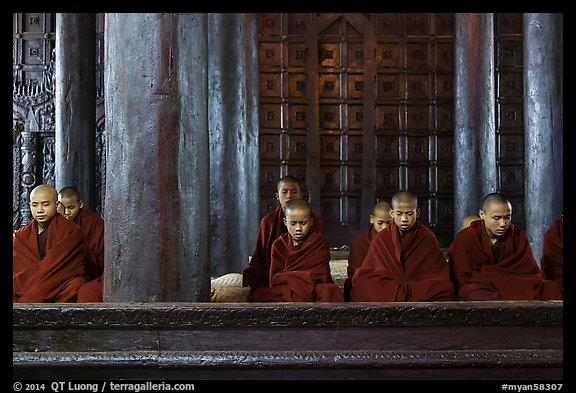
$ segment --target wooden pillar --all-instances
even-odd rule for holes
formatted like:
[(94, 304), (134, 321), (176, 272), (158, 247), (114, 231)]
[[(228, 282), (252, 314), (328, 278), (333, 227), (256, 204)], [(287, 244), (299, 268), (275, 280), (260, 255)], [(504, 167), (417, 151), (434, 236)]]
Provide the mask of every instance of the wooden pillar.
[(544, 232), (563, 212), (563, 14), (555, 13), (525, 13), (524, 18), (524, 99), (526, 190), (525, 202), (526, 230), (535, 258), (540, 261)]
[(493, 14), (479, 13), (456, 13), (455, 18), (455, 167), (455, 233), (461, 226), (462, 220), (465, 216), (478, 213), (484, 195), (496, 191), (497, 184), (496, 169), (495, 85), (494, 78), (494, 29)]
[(178, 14), (112, 13), (105, 16), (105, 99), (107, 130), (106, 201), (105, 207), (106, 241), (104, 284), (105, 301), (130, 302), (207, 301), (210, 296), (209, 256), (209, 166), (207, 100), (207, 14)]
[(213, 13), (208, 15), (209, 68), (208, 78), (209, 112), (210, 165), (210, 232), (211, 276), (218, 276), (231, 272), (241, 273), (248, 263), (249, 257), (253, 251), (259, 226), (259, 180), (258, 105), (257, 20), (255, 14), (245, 13)]
[(95, 168), (96, 99), (95, 60), (96, 51), (95, 42), (95, 13), (57, 13), (56, 18), (56, 32), (55, 123), (55, 185), (58, 190), (66, 186), (75, 186), (79, 190), (85, 205), (92, 209), (96, 209)]

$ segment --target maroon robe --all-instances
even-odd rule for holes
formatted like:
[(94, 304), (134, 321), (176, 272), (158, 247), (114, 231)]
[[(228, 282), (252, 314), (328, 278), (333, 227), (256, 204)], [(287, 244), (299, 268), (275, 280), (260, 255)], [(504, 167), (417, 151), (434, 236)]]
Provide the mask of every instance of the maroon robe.
[(563, 217), (559, 217), (548, 229), (544, 235), (543, 242), (543, 246), (540, 267), (544, 278), (557, 282), (563, 294)]
[(256, 302), (344, 302), (342, 291), (338, 285), (334, 283), (330, 271), (330, 250), (328, 242), (322, 232), (312, 230), (301, 245), (294, 247), (291, 235), (287, 233), (281, 236), (274, 242), (272, 250), (269, 287), (261, 287), (254, 291), (252, 300)]
[(367, 253), (372, 240), (377, 233), (372, 224), (363, 230), (355, 237), (350, 249), (348, 257), (347, 276), (344, 282), (343, 288), (345, 301), (350, 301), (350, 292), (352, 284), (352, 278), (357, 268), (360, 267)]
[(28, 302), (39, 303), (66, 302), (76, 302), (78, 290), (85, 282), (85, 272), (86, 254), (84, 237), (79, 226), (57, 213), (47, 228), (46, 255), (41, 259), (38, 247), (38, 223), (34, 220), (15, 232), (13, 239), (13, 302), (18, 303)]
[(394, 222), (374, 236), (362, 265), (357, 269), (352, 279), (351, 301), (362, 302), (399, 302), (422, 301), (450, 301), (455, 299), (454, 286), (450, 277), (449, 266), (432, 231), (417, 220), (413, 227), (401, 237), (398, 228)]
[(86, 273), (89, 281), (80, 288), (78, 295), (77, 302), (103, 302), (103, 283), (102, 276), (104, 269), (104, 219), (97, 213), (84, 207), (74, 221), (79, 225), (84, 234), (89, 256), (89, 263), (87, 263), (87, 269)]
[[(243, 272), (243, 286), (249, 286), (252, 294), (258, 287), (268, 287), (269, 283), (272, 245), (275, 240), (280, 236), (287, 233), (287, 228), (284, 222), (284, 215), (283, 208), (279, 207), (265, 215), (261, 221), (259, 227), (257, 242), (248, 266)], [(323, 232), (323, 220), (317, 215), (312, 212), (313, 224), (312, 230)]]
[(448, 259), (458, 290), (457, 296), (459, 300), (548, 300), (561, 298), (560, 290), (557, 284), (551, 281), (543, 279), (541, 271), (532, 253), (526, 234), (512, 223), (505, 234), (500, 238), (493, 245), (486, 231), (483, 219), (471, 223), (469, 227), (459, 231), (448, 250)]

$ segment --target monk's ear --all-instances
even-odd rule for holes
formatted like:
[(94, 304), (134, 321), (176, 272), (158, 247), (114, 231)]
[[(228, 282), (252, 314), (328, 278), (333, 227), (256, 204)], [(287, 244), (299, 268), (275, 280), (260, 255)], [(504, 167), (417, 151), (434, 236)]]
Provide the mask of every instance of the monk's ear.
[(479, 212), (479, 214), (478, 214), (481, 219), (484, 220), (485, 216), (484, 212), (482, 212), (484, 211), (480, 209)]
[(84, 206), (84, 204), (83, 200), (80, 200), (79, 205), (79, 207), (81, 210)]
[(418, 206), (416, 209), (416, 218), (419, 218), (420, 216), (421, 210)]
[(372, 214), (369, 216), (369, 220), (370, 224), (373, 224), (374, 222), (374, 217)]
[(287, 224), (287, 220), (285, 216), (283, 219), (283, 221), (285, 226), (289, 226)]

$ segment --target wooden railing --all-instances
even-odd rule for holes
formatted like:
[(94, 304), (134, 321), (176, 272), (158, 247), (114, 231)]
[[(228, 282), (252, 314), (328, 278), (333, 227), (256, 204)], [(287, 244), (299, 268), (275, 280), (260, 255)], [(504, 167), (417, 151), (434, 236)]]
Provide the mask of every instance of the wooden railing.
[(163, 303), (13, 304), (13, 377), (27, 379), (130, 379), (134, 378), (161, 379), (439, 379), (514, 379), (561, 380), (563, 376), (563, 301), (455, 302), (425, 303), (298, 303), (274, 304), (252, 303)]

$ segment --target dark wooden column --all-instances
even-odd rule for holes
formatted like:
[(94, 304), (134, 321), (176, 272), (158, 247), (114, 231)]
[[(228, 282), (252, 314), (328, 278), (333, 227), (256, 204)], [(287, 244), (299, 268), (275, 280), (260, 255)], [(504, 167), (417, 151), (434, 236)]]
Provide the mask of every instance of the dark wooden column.
[(106, 245), (104, 283), (105, 301), (121, 302), (208, 301), (210, 292), (209, 259), (209, 169), (207, 101), (207, 14), (177, 14), (114, 13), (105, 15), (105, 73), (107, 138), (107, 157), (105, 218), (106, 224), (105, 239)]
[(495, 108), (494, 55), (494, 29), (493, 14), (485, 13), (457, 13), (455, 17), (455, 144), (455, 233), (461, 226), (462, 220), (465, 216), (478, 213), (483, 196), (490, 192), (496, 191), (497, 182), (496, 173), (496, 141)]
[(211, 13), (208, 18), (209, 65), (208, 70), (210, 165), (210, 233), (211, 275), (216, 276), (231, 272), (241, 273), (246, 266), (255, 245), (259, 222), (259, 184), (258, 101), (257, 22), (255, 14), (237, 13)]
[(55, 123), (55, 185), (58, 190), (66, 186), (74, 186), (78, 188), (85, 203), (91, 209), (96, 209), (95, 168), (96, 91), (95, 72), (95, 13), (57, 13), (56, 18), (56, 32)]
[(524, 18), (524, 101), (526, 188), (525, 206), (526, 220), (526, 231), (534, 254), (538, 261), (541, 255), (543, 234), (548, 227), (563, 211), (563, 14), (553, 13), (525, 13)]

